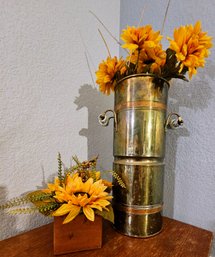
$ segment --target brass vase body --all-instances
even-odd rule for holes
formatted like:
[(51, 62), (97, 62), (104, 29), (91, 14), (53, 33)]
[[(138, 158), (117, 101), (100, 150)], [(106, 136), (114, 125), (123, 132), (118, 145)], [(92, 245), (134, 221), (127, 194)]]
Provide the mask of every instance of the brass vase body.
[(157, 79), (152, 76), (134, 75), (125, 78), (119, 82), (115, 88), (115, 115), (116, 115), (114, 135), (114, 147), (113, 151), (114, 157), (113, 169), (121, 177), (127, 188), (120, 187), (115, 179), (113, 182), (113, 205), (115, 217), (115, 221), (114, 225), (117, 230), (126, 235), (137, 237), (147, 237), (152, 236), (160, 232), (162, 228), (162, 215), (164, 170), (165, 142), (165, 128), (168, 90), (169, 86), (168, 82), (162, 79)]

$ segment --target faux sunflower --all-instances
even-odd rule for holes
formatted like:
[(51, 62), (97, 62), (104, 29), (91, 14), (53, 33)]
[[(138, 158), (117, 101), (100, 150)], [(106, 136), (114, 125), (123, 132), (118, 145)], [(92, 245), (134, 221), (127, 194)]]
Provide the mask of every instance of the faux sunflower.
[[(94, 222), (95, 216), (94, 210), (98, 210), (101, 212), (104, 210), (108, 211), (110, 210), (106, 207), (110, 205), (110, 201), (109, 200), (113, 198), (105, 190), (108, 188), (103, 183), (101, 179), (94, 182), (93, 178), (91, 177), (84, 183), (78, 173), (74, 173), (76, 174), (68, 175), (66, 178), (65, 184), (62, 186), (64, 187), (58, 186), (57, 190), (53, 191), (52, 190), (53, 185), (49, 185), (50, 191), (54, 193), (54, 198), (59, 202), (63, 204), (57, 210), (52, 213), (53, 216), (62, 216), (68, 214), (63, 223), (67, 223), (74, 219), (82, 211), (87, 218), (88, 219)], [(57, 183), (59, 184), (59, 180)]]
[(115, 84), (117, 80), (117, 77), (121, 77), (121, 76), (124, 72), (123, 66), (124, 68), (125, 66), (125, 61), (121, 59), (118, 60), (116, 56), (114, 58), (108, 57), (107, 60), (102, 62), (99, 66), (99, 68), (96, 74), (97, 79), (96, 82), (99, 86), (102, 93), (109, 95), (111, 91), (114, 91)]
[(119, 80), (127, 76), (135, 74), (154, 74), (154, 76), (162, 77), (168, 81), (174, 78), (182, 79), (187, 81), (186, 75), (187, 71), (190, 79), (191, 79), (193, 75), (197, 73), (197, 68), (205, 66), (205, 60), (210, 54), (209, 50), (212, 46), (212, 37), (208, 36), (207, 32), (203, 32), (201, 28), (201, 22), (199, 21), (194, 25), (186, 25), (175, 29), (173, 39), (167, 37), (170, 42), (169, 46), (165, 51), (162, 47), (161, 41), (163, 37), (160, 33), (160, 31), (154, 31), (151, 25), (149, 25), (138, 27), (134, 27), (127, 26), (127, 28), (122, 30), (121, 38), (122, 42), (121, 47), (126, 50), (128, 54), (125, 59), (121, 58), (118, 61), (117, 57), (112, 58), (108, 57), (106, 61), (102, 61), (99, 65), (98, 69), (96, 72), (96, 82), (99, 86), (100, 91), (105, 94), (109, 95), (114, 89)]
[[(64, 173), (60, 153), (58, 159), (58, 176), (55, 178), (54, 183), (48, 183), (45, 189), (34, 191), (25, 195), (22, 197), (13, 199), (5, 203), (0, 205), (0, 209), (8, 209), (8, 213), (15, 214), (30, 213), (38, 211), (44, 215), (49, 216), (65, 216), (63, 223), (65, 224), (73, 220), (78, 214), (83, 213), (89, 221), (95, 221), (95, 215), (99, 215), (113, 222), (113, 212), (110, 201), (113, 197), (109, 194), (112, 187), (112, 183), (101, 178), (101, 172), (96, 170), (97, 157), (88, 161), (80, 162), (77, 157), (73, 157), (75, 164), (68, 168), (65, 168)], [(111, 171), (112, 174), (121, 186), (125, 187), (124, 183), (118, 176), (118, 175)], [(34, 204), (29, 207), (22, 207), (28, 203)], [(20, 208), (17, 206), (23, 206)]]
[(169, 48), (173, 50), (177, 59), (180, 68), (179, 72), (185, 72), (188, 70), (190, 79), (197, 72), (197, 67), (204, 67), (205, 63), (205, 58), (207, 58), (210, 54), (209, 50), (212, 46), (212, 38), (208, 36), (206, 32), (201, 32), (201, 23), (199, 20), (194, 26), (192, 25), (182, 26), (174, 30), (174, 39), (169, 38), (170, 44)]

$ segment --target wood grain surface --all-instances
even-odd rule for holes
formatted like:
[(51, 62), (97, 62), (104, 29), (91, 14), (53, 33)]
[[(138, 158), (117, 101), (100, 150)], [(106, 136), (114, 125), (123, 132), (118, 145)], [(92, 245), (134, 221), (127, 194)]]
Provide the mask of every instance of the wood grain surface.
[(88, 250), (100, 248), (102, 247), (102, 217), (97, 215), (94, 222), (89, 221), (84, 214), (79, 214), (76, 218), (67, 224), (63, 224), (63, 220), (67, 217), (65, 216), (54, 217), (54, 238), (53, 242), (54, 246), (54, 254), (59, 255), (73, 252), (77, 252), (81, 250)]
[[(163, 230), (159, 235), (146, 239), (133, 238), (122, 235), (113, 229), (110, 223), (104, 222), (103, 233), (103, 245), (101, 249), (79, 252), (59, 256), (72, 257), (132, 257), (208, 257), (210, 251), (212, 239), (212, 232), (199, 228), (168, 218), (163, 218), (164, 222)], [(0, 241), (0, 257), (53, 257), (53, 223), (51, 223), (28, 232), (2, 241)]]

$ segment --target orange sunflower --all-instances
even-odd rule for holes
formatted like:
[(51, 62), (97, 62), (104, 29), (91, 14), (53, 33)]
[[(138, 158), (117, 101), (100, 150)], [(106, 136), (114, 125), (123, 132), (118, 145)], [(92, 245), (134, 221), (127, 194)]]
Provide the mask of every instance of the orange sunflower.
[(96, 82), (99, 86), (100, 91), (105, 94), (109, 95), (111, 91), (114, 91), (114, 89), (116, 81), (116, 74), (119, 73), (121, 74), (126, 71), (123, 68), (124, 64), (125, 66), (125, 61), (121, 59), (118, 60), (116, 56), (114, 58), (108, 57), (106, 61), (102, 61), (102, 63), (100, 63), (98, 71), (96, 71), (96, 78), (97, 78)]
[(210, 53), (208, 49), (212, 47), (212, 37), (208, 37), (207, 32), (201, 32), (201, 23), (199, 20), (194, 26), (190, 25), (182, 26), (177, 29), (175, 29), (174, 34), (174, 39), (168, 38), (170, 42), (170, 49), (175, 51), (178, 62), (180, 62), (180, 73), (185, 66), (188, 70), (190, 79), (192, 75), (197, 73), (196, 69), (199, 67), (204, 67), (205, 62), (205, 58), (208, 57), (209, 53)]
[(54, 189), (55, 196), (53, 197), (59, 202), (63, 204), (51, 215), (56, 216), (62, 216), (68, 214), (63, 223), (65, 224), (73, 220), (79, 213), (83, 211), (84, 215), (90, 220), (94, 222), (95, 216), (94, 210), (96, 209), (100, 211), (104, 210), (108, 210), (107, 206), (111, 204), (109, 200), (113, 197), (108, 195), (108, 192), (104, 191), (108, 188), (103, 183), (101, 179), (94, 182), (93, 178), (89, 178), (86, 182), (83, 182), (81, 178), (76, 172), (75, 174), (67, 176), (65, 184), (61, 187), (58, 183), (59, 181), (55, 181), (56, 185), (48, 184), (49, 190), (51, 191)]
[(127, 28), (123, 30), (122, 29), (121, 39), (126, 43), (122, 45), (122, 47), (128, 49), (132, 54), (135, 50), (139, 50), (139, 51), (143, 49), (152, 48), (156, 46), (161, 41), (162, 37), (159, 31), (155, 32), (152, 28), (151, 25), (145, 25), (147, 26), (139, 27), (134, 27), (127, 26)]
[(162, 48), (161, 44), (159, 44), (154, 47), (145, 49), (142, 49), (140, 52), (136, 51), (130, 56), (132, 57), (128, 57), (128, 61), (129, 59), (131, 63), (136, 64), (137, 64), (137, 73), (143, 73), (146, 68), (149, 73), (161, 74), (161, 69), (164, 65), (166, 61), (166, 53)]

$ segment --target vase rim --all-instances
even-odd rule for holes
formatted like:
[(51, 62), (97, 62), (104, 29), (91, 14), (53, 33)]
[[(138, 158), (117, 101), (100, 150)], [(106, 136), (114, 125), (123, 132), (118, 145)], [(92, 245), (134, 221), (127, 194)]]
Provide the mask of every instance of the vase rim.
[(156, 75), (151, 73), (136, 73), (138, 74), (134, 74), (126, 76), (118, 81), (115, 87), (116, 87), (123, 81), (130, 78), (139, 77), (152, 77), (160, 79), (164, 81), (168, 86), (169, 89), (170, 86), (169, 81), (168, 81), (162, 77)]

